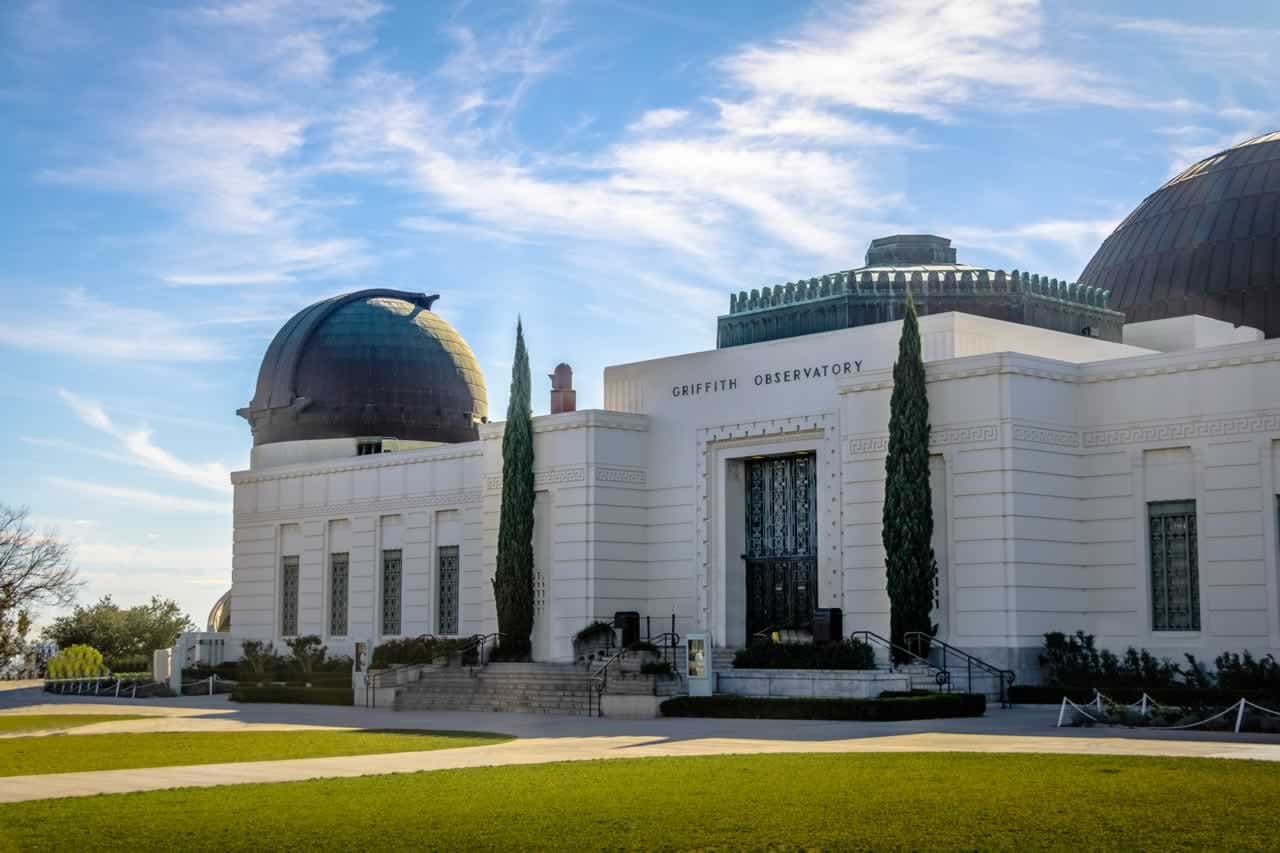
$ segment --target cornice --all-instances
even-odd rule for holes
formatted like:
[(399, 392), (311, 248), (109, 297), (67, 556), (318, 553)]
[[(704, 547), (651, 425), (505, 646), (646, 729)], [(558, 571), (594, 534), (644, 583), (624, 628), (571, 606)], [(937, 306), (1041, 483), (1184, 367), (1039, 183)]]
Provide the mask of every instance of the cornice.
[[(1000, 424), (992, 422), (984, 424), (976, 424), (930, 430), (929, 448), (968, 443), (988, 443), (998, 441), (1000, 437)], [(850, 455), (875, 455), (888, 453), (888, 433), (877, 434), (857, 436), (849, 439), (848, 447)]]
[(419, 509), (456, 506), (461, 507), (480, 502), (483, 495), (481, 489), (465, 489), (418, 496), (387, 499), (355, 500), (342, 503), (255, 512), (238, 512), (234, 514), (234, 522), (238, 526), (289, 521), (319, 517), (326, 518), (343, 518), (362, 515), (394, 513)]
[(429, 463), (454, 459), (478, 457), (483, 456), (483, 450), (477, 441), (463, 444), (447, 445), (443, 447), (394, 452), (321, 461), (264, 469), (257, 471), (253, 469), (231, 473), (231, 482), (236, 485), (353, 471)]
[[(593, 428), (628, 431), (644, 432), (649, 430), (649, 419), (647, 415), (593, 409), (555, 415), (546, 415), (533, 418), (533, 433), (543, 433)], [(480, 426), (480, 436), (482, 441), (494, 441), (501, 440), (506, 422), (497, 422)]]

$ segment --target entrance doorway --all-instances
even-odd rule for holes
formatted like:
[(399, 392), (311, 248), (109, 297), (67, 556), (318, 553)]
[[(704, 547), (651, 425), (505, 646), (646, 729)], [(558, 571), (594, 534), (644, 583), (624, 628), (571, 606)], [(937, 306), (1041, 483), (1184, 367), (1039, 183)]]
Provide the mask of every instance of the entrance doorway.
[(748, 638), (766, 629), (809, 625), (817, 600), (816, 458), (809, 452), (789, 455), (746, 460), (746, 609)]

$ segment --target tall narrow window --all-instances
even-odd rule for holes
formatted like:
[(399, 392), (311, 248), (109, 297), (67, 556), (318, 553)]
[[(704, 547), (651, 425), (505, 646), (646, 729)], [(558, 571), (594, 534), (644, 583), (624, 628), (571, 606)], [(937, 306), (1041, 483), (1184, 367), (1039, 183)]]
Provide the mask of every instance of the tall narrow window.
[(401, 630), (401, 606), (402, 560), (401, 550), (397, 549), (383, 551), (382, 584), (382, 635), (400, 634)]
[(299, 556), (283, 556), (282, 561), (281, 586), (281, 635), (286, 636), (295, 636), (298, 632), (298, 612)]
[(349, 553), (332, 553), (331, 558), (330, 585), (329, 633), (335, 636), (346, 636), (348, 627), (348, 595)]
[(1196, 510), (1195, 501), (1165, 501), (1149, 503), (1149, 517), (1152, 588), (1152, 626), (1155, 631), (1200, 631), (1200, 609), (1198, 579)]
[(460, 582), (459, 547), (455, 545), (438, 547), (438, 633), (446, 635), (459, 633), (459, 590)]

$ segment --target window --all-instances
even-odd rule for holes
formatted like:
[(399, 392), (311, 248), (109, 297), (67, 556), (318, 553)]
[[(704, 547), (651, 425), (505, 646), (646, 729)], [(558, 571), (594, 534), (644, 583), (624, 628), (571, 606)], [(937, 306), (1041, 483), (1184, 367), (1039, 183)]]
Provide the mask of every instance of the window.
[(332, 553), (331, 558), (330, 584), (329, 633), (335, 636), (345, 636), (348, 629), (348, 595), (349, 553)]
[(460, 582), (459, 559), (459, 547), (454, 545), (438, 547), (438, 633), (446, 635), (457, 634), (459, 630), (459, 590)]
[(299, 556), (283, 556), (282, 561), (281, 594), (281, 635), (286, 636), (295, 636), (298, 632), (298, 606)]
[(383, 551), (382, 582), (382, 617), (381, 634), (392, 635), (401, 633), (401, 604), (402, 558), (400, 549)]
[(374, 440), (360, 441), (357, 445), (357, 456), (377, 454), (382, 453), (382, 440)]
[(1200, 613), (1197, 548), (1196, 506), (1194, 501), (1166, 501), (1149, 503), (1149, 516), (1152, 592), (1152, 627), (1154, 631), (1200, 631)]

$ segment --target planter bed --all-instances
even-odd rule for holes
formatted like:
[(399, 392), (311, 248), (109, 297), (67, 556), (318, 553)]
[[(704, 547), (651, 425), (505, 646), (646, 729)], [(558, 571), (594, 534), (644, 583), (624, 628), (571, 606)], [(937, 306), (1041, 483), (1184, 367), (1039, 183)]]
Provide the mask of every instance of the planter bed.
[(349, 686), (344, 688), (328, 687), (272, 686), (263, 687), (247, 686), (237, 686), (231, 693), (231, 701), (246, 702), (344, 705), (354, 705), (354, 690)]
[(679, 697), (665, 701), (660, 708), (665, 717), (682, 717), (836, 720), (845, 721), (898, 721), (958, 717), (981, 717), (985, 711), (986, 697), (981, 694), (963, 694), (953, 693), (873, 699), (762, 698), (719, 695), (708, 697)]
[[(1273, 691), (1239, 690), (1216, 688), (1105, 686), (1101, 685), (1096, 688), (1108, 699), (1124, 703), (1139, 702), (1144, 691), (1152, 700), (1165, 705), (1191, 707), (1227, 706), (1243, 698), (1280, 711), (1280, 696)], [(1081, 705), (1094, 699), (1094, 687), (1031, 685), (1015, 685), (1009, 688), (1009, 700), (1014, 704), (1042, 704), (1059, 705), (1064, 697)]]

